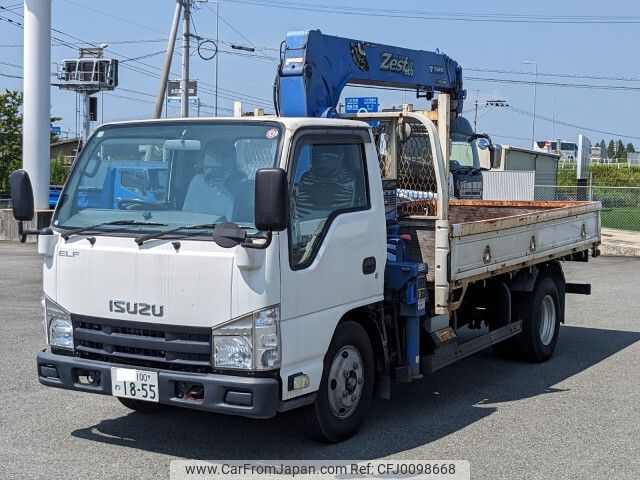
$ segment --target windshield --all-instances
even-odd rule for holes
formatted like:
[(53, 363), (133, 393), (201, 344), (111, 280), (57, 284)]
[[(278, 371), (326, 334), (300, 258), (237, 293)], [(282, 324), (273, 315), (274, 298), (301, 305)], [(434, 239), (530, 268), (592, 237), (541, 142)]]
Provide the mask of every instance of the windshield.
[(66, 229), (86, 227), (111, 222), (95, 229), (112, 232), (150, 232), (195, 225), (210, 225), (225, 221), (232, 221), (250, 229), (254, 228), (254, 182), (257, 169), (276, 167), (282, 128), (280, 124), (273, 122), (184, 122), (116, 125), (103, 127), (94, 134), (78, 158), (63, 191), (52, 223), (54, 227)]
[(479, 168), (480, 166), (476, 148), (475, 141), (470, 141), (470, 137), (464, 134), (452, 133), (451, 136), (452, 143), (451, 156), (451, 160), (458, 162), (459, 166), (466, 167)]

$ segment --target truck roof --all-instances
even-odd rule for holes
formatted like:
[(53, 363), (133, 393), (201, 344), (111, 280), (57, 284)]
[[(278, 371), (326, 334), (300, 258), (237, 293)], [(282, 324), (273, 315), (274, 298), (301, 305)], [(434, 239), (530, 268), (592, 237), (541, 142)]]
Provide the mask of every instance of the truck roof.
[(262, 116), (253, 116), (251, 117), (204, 117), (172, 118), (137, 120), (113, 122), (106, 123), (102, 126), (125, 125), (136, 125), (150, 123), (156, 123), (160, 124), (181, 122), (188, 123), (221, 122), (263, 122), (267, 121), (281, 123), (287, 130), (295, 130), (302, 127), (320, 126), (323, 127), (361, 127), (370, 128), (366, 122), (355, 120), (335, 118), (292, 117)]

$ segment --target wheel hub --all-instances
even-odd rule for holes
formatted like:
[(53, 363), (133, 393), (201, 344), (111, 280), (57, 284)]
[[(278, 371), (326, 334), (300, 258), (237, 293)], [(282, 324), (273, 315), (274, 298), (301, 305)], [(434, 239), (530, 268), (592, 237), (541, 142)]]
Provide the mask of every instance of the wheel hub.
[(362, 369), (362, 358), (357, 348), (351, 345), (347, 345), (340, 349), (337, 353), (332, 362), (328, 378), (328, 394), (329, 404), (333, 414), (339, 418), (348, 418), (356, 409), (363, 391), (364, 379), (364, 373)]
[(545, 346), (550, 344), (555, 334), (556, 322), (556, 308), (553, 296), (547, 295), (542, 300), (540, 311), (540, 323), (539, 332), (541, 341)]

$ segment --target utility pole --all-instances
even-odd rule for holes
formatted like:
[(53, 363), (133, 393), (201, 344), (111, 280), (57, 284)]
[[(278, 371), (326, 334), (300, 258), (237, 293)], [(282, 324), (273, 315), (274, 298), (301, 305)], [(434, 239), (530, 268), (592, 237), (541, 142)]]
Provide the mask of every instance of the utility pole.
[(163, 69), (155, 105), (153, 118), (160, 118), (165, 98), (169, 75), (174, 51), (177, 32), (182, 11), (182, 5), (181, 0), (176, 0), (176, 5), (166, 52)]
[(32, 183), (35, 209), (49, 209), (50, 153), (50, 98), (51, 32), (51, 2), (47, 0), (23, 0), (24, 14), (24, 100), (22, 132), (23, 140), (23, 167), (29, 174)]
[(181, 103), (181, 117), (185, 118), (189, 116), (189, 93), (188, 89), (189, 83), (189, 62), (190, 50), (189, 46), (190, 38), (190, 16), (191, 0), (182, 0), (184, 9), (183, 22), (183, 47), (182, 62)]
[(538, 77), (538, 63), (534, 60), (526, 60), (522, 63), (535, 66), (534, 94), (533, 99), (533, 111), (532, 134), (532, 148), (535, 148), (535, 131), (536, 109), (537, 83)]

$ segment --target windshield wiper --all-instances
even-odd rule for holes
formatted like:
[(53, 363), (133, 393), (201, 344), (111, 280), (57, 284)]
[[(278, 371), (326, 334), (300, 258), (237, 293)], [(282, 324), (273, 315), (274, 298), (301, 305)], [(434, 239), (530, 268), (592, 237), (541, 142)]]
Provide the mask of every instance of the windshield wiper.
[(176, 233), (183, 230), (190, 230), (211, 229), (215, 227), (218, 223), (210, 223), (208, 224), (185, 225), (176, 228), (164, 231), (150, 233), (145, 235), (140, 236), (134, 239), (134, 240), (139, 246), (143, 245), (146, 241), (159, 238)]
[[(145, 242), (152, 239), (156, 239), (179, 232), (183, 230), (195, 230), (212, 229), (219, 225), (222, 220), (224, 220), (224, 217), (220, 217), (215, 223), (202, 224), (184, 225), (173, 229), (157, 232), (153, 232), (145, 235), (141, 235), (133, 240), (140, 246)], [(244, 230), (251, 230), (255, 227), (244, 225), (238, 225), (238, 227)]]
[(104, 226), (134, 225), (159, 226), (166, 226), (167, 224), (153, 222), (149, 222), (134, 220), (114, 220), (116, 221), (105, 222), (90, 226), (82, 227), (65, 231), (61, 236), (67, 241), (71, 236), (77, 235), (84, 232), (91, 231), (97, 228)]

